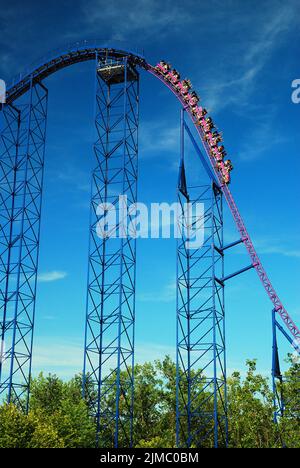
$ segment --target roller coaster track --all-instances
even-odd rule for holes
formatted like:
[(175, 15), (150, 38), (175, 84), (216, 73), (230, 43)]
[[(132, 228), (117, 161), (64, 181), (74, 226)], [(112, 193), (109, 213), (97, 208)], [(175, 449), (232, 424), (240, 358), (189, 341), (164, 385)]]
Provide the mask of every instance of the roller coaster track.
[(180, 93), (167, 81), (158, 73), (154, 67), (147, 63), (143, 56), (134, 52), (127, 51), (98, 46), (86, 41), (83, 43), (77, 43), (66, 50), (56, 51), (49, 60), (49, 58), (41, 60), (39, 64), (33, 67), (27, 72), (22, 75), (18, 76), (17, 80), (7, 89), (7, 104), (12, 104), (15, 100), (28, 91), (31, 81), (39, 82), (59, 70), (76, 63), (97, 59), (105, 59), (107, 56), (117, 58), (128, 57), (132, 63), (144, 69), (158, 79), (173, 92), (187, 112), (195, 126), (212, 167), (213, 171), (227, 202), (242, 240), (248, 252), (251, 259), (252, 265), (255, 269), (276, 311), (281, 317), (287, 328), (291, 334), (296, 340), (300, 340), (300, 331), (283, 305), (274, 288), (259, 258), (241, 215), (240, 214), (229, 187), (223, 183), (222, 177), (219, 172), (215, 169), (215, 162), (209, 151), (209, 147), (205, 139), (201, 128), (196, 124), (196, 120), (191, 111), (183, 99)]

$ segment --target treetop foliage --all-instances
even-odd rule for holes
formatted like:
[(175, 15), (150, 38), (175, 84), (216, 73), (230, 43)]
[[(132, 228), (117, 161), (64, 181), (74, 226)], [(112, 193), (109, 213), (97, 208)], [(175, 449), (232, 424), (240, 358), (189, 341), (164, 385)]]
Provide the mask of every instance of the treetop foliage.
[[(66, 383), (54, 375), (45, 376), (41, 373), (32, 383), (31, 389), (30, 408), (28, 414), (24, 414), (16, 405), (4, 403), (0, 408), (0, 448), (86, 448), (95, 446), (95, 425), (90, 412), (91, 404), (83, 399), (81, 390), (82, 382), (81, 376), (76, 376)], [(300, 448), (300, 365), (292, 362), (284, 380), (278, 391), (283, 392), (286, 405), (285, 415), (277, 427), (273, 421), (273, 395), (268, 378), (256, 372), (256, 360), (248, 360), (247, 365), (247, 374), (243, 379), (239, 372), (234, 372), (228, 379), (228, 417), (229, 421), (230, 447), (237, 448), (280, 448), (284, 443), (287, 447)], [(135, 403), (134, 434), (135, 448), (175, 448), (176, 406), (176, 364), (167, 356), (164, 360), (135, 365)], [(91, 382), (87, 382), (89, 394), (96, 398)], [(113, 390), (106, 400), (107, 405), (112, 404), (114, 397)], [(113, 441), (113, 427), (110, 427), (111, 437)]]

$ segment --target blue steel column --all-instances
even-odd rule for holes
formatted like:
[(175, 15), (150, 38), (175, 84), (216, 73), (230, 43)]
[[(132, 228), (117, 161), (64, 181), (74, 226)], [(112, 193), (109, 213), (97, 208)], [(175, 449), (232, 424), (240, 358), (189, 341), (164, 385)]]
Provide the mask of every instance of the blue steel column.
[(284, 405), (282, 392), (283, 380), (281, 374), (279, 370), (279, 357), (277, 339), (276, 315), (276, 311), (274, 309), (272, 312), (272, 333), (273, 337), (272, 354), (272, 375), (274, 407), (274, 423), (277, 424), (278, 422), (278, 417), (283, 416), (284, 410)]
[(1, 141), (0, 168), (1, 172), (0, 179), (0, 202), (1, 200), (0, 213), (1, 218), (0, 225), (0, 240), (1, 244), (0, 269), (0, 285), (1, 301), (0, 305), (1, 333), (0, 380), (0, 395), (3, 397), (7, 396), (9, 388), (9, 370), (8, 372), (9, 364), (8, 360), (4, 365), (5, 353), (5, 340), (8, 344), (8, 331), (11, 320), (8, 316), (9, 302), (10, 290), (15, 287), (12, 283), (13, 268), (10, 266), (13, 253), (13, 238), (14, 216), (16, 200), (16, 170), (18, 158), (21, 118), (20, 110), (12, 106), (3, 106), (0, 113), (1, 121)]
[[(226, 447), (228, 442), (225, 339), (225, 319), (224, 286), (217, 278), (224, 276), (223, 229), (223, 204), (222, 193), (214, 183), (210, 182), (206, 185), (188, 186), (185, 195), (179, 187), (178, 194), (181, 211), (179, 215), (179, 231), (181, 235), (177, 246), (177, 403), (176, 407), (177, 423), (177, 447)], [(186, 242), (190, 237), (189, 227), (193, 226), (193, 231), (205, 228), (205, 236), (203, 245), (196, 249), (189, 249)], [(196, 214), (195, 207), (197, 203), (204, 204), (204, 211), (202, 216)], [(183, 160), (184, 145), (182, 141), (181, 150), (181, 160)], [(181, 138), (183, 139), (184, 132), (182, 127)], [(180, 124), (183, 128), (184, 121)], [(188, 208), (187, 201), (191, 204)]]
[[(134, 377), (133, 373), (134, 359), (135, 291), (136, 269), (136, 239), (126, 236), (125, 227), (131, 220), (131, 215), (124, 214), (119, 202), (119, 195), (127, 196), (127, 206), (137, 202), (138, 115), (139, 75), (126, 58), (118, 61), (107, 56), (106, 62), (97, 63), (96, 118), (97, 141), (94, 146), (96, 166), (93, 172), (93, 183), (91, 215), (88, 291), (84, 369), (84, 394), (88, 398), (97, 423), (97, 444), (101, 447), (132, 447)], [(114, 208), (116, 212), (117, 223), (115, 228), (109, 228), (105, 237), (99, 236), (99, 222), (103, 222)], [(110, 79), (105, 72), (110, 68), (118, 74)], [(97, 209), (99, 205), (105, 204), (107, 209), (101, 215)]]
[[(273, 337), (272, 360), (272, 376), (273, 390), (274, 412), (274, 422), (276, 425), (278, 440), (282, 447), (286, 448), (286, 444), (283, 427), (284, 429), (284, 421), (288, 421), (292, 419), (299, 419), (300, 383), (300, 367), (298, 363), (300, 352), (300, 347), (298, 342), (294, 340), (277, 320), (277, 313), (275, 309), (272, 312), (272, 329)], [(279, 335), (290, 344), (295, 351), (294, 355), (295, 361), (294, 365), (286, 373), (282, 374), (280, 363), (280, 357), (278, 343), (278, 337)]]
[[(46, 88), (40, 83), (31, 82), (29, 91), (17, 104), (19, 110), (5, 106), (2, 115), (6, 123), (1, 134), (0, 178), (1, 214), (0, 233), (1, 241), (0, 264), (1, 338), (4, 342), (5, 350), (5, 360), (0, 366), (0, 395), (19, 404), (24, 410), (28, 410), (28, 402), (31, 374), (32, 350), (33, 339), (39, 246), (41, 205), (44, 165), (48, 93)], [(14, 126), (9, 122), (8, 116), (15, 115)]]

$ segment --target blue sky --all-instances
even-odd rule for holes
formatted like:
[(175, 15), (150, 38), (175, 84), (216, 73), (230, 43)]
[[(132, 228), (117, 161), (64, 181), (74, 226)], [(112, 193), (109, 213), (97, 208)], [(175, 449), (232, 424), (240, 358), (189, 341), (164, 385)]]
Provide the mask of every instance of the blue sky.
[[(300, 106), (291, 102), (291, 82), (300, 76), (299, 56), (300, 14), (299, 1), (216, 1), (127, 1), (77, 0), (57, 2), (11, 1), (0, 13), (1, 38), (0, 43), (0, 78), (8, 81), (42, 56), (51, 56), (50, 51), (78, 40), (97, 39), (100, 44), (110, 41), (118, 46), (143, 49), (149, 62), (155, 63), (162, 58), (167, 59), (190, 79), (224, 135), (225, 145), (234, 165), (232, 191), (265, 266), (286, 307), (296, 322), (300, 324), (299, 287), (300, 259), (299, 236), (299, 128)], [(87, 62), (59, 72), (46, 80), (50, 93), (43, 216), (35, 343), (34, 371), (54, 372), (65, 377), (81, 370), (85, 306), (89, 203), (89, 172), (92, 165), (93, 121), (93, 65)], [(140, 240), (138, 250), (137, 317), (137, 361), (152, 360), (175, 351), (175, 242), (165, 240)], [(146, 202), (175, 201), (179, 145), (179, 107), (173, 96), (151, 77), (143, 73), (141, 87), (140, 165), (139, 199)], [(268, 373), (271, 366), (271, 305), (253, 271), (227, 284), (227, 338), (229, 370), (239, 369), (243, 372), (246, 358), (258, 357), (260, 371)], [(228, 256), (227, 273), (249, 263), (243, 248), (239, 247)], [(228, 241), (237, 239), (237, 232), (227, 212), (226, 229)]]

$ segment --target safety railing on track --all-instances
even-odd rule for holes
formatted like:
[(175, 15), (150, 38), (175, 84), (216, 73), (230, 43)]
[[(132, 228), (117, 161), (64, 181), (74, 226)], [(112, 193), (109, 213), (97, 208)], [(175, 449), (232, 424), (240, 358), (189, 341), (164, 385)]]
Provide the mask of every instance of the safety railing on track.
[(116, 45), (119, 46), (119, 50), (129, 51), (131, 53), (138, 56), (144, 56), (144, 50), (132, 46), (121, 41), (104, 41), (104, 42), (97, 40), (82, 40), (54, 49), (28, 65), (21, 73), (15, 75), (12, 79), (8, 85), (8, 89), (14, 86), (18, 83), (26, 78), (30, 74), (35, 70), (39, 68), (50, 61), (55, 57), (61, 56), (71, 52), (75, 52), (80, 50), (89, 49), (108, 49), (112, 48), (116, 49)]

